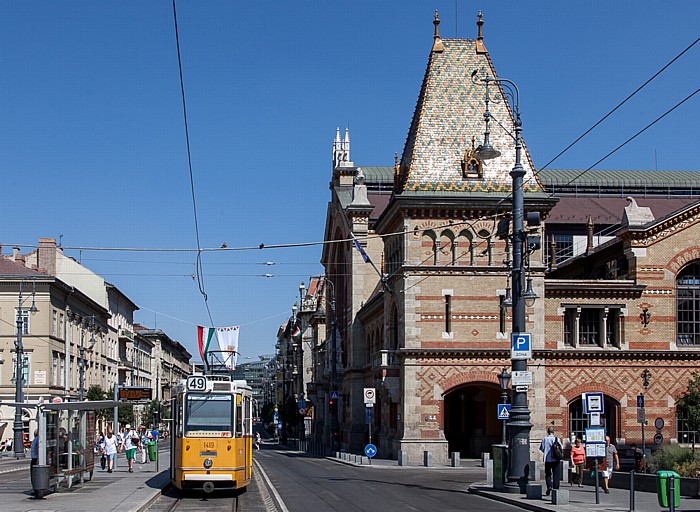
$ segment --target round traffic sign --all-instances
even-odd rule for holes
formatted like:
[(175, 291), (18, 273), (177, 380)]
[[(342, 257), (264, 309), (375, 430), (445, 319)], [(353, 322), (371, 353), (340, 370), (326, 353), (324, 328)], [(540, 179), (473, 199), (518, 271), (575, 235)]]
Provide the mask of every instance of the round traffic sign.
[(656, 433), (654, 437), (654, 443), (657, 444), (661, 444), (663, 441), (663, 435), (660, 433)]
[(658, 429), (662, 429), (664, 426), (664, 422), (663, 418), (659, 417), (655, 419), (655, 427)]
[(364, 449), (364, 452), (366, 456), (371, 458), (375, 456), (377, 453), (377, 449), (375, 445), (371, 444), (367, 444)]

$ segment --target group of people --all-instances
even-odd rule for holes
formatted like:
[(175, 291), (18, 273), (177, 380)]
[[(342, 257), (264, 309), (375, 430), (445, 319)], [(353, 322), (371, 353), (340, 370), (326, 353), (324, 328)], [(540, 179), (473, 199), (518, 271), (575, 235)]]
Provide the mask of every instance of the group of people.
[(117, 453), (124, 452), (128, 463), (129, 472), (133, 473), (133, 467), (136, 456), (136, 452), (139, 451), (141, 456), (141, 464), (145, 464), (149, 462), (147, 450), (147, 443), (158, 440), (158, 429), (147, 430), (144, 426), (138, 430), (132, 429), (130, 424), (127, 424), (122, 432), (115, 435), (110, 427), (105, 435), (101, 435), (96, 444), (96, 452), (101, 454), (101, 467), (111, 473), (114, 468), (114, 462), (117, 456)]
[[(542, 441), (539, 448), (543, 455), (545, 466), (545, 473), (546, 495), (550, 495), (553, 489), (559, 489), (560, 479), (559, 466), (562, 458), (556, 454), (559, 449), (555, 449), (555, 444), (559, 443), (560, 453), (563, 453), (563, 445), (561, 440), (555, 436), (553, 427), (548, 427), (547, 435)], [(610, 436), (606, 436), (605, 457), (600, 459), (597, 466), (593, 471), (599, 471), (602, 478), (602, 488), (605, 493), (609, 493), (609, 482), (614, 471), (620, 469), (619, 455), (616, 447), (611, 442)], [(569, 460), (572, 471), (571, 483), (583, 488), (583, 478), (587, 465), (587, 460), (584, 446), (580, 438), (576, 438), (570, 448)], [(632, 445), (636, 457), (637, 452), (636, 445)]]

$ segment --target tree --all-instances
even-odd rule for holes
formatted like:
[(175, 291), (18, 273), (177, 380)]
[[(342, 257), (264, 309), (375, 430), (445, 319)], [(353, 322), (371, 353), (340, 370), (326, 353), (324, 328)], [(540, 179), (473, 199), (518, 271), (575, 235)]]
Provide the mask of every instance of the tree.
[[(152, 400), (143, 410), (141, 416), (141, 424), (145, 426), (150, 425), (155, 423), (155, 426), (158, 427), (157, 423), (159, 423), (160, 412), (160, 408), (158, 400)], [(154, 418), (158, 418), (158, 420), (154, 422)]]
[[(685, 423), (689, 429), (697, 432), (700, 428), (700, 374), (693, 370), (687, 389), (681, 395), (677, 397), (677, 408), (678, 412), (684, 412), (687, 418)], [(692, 451), (695, 452), (695, 435), (692, 438)]]
[[(100, 385), (94, 384), (89, 387), (86, 394), (86, 401), (100, 401), (108, 399), (107, 392), (102, 389)], [(104, 420), (110, 417), (112, 409), (99, 409), (95, 411), (97, 417)]]

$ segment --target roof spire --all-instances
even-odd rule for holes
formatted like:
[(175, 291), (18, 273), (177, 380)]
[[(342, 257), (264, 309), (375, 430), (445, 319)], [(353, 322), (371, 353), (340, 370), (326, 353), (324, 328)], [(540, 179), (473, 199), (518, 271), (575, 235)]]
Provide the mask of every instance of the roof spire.
[(436, 52), (438, 53), (444, 51), (444, 46), (440, 38), (439, 33), (439, 26), (440, 22), (438, 14), (438, 10), (436, 10), (434, 19), (433, 23), (435, 28), (434, 29), (434, 43), (432, 48), (432, 52)]
[(482, 54), (487, 53), (483, 40), (483, 35), (482, 28), (484, 23), (483, 19), (483, 15), (481, 11), (478, 11), (477, 19), (478, 32), (476, 44), (476, 48), (477, 54)]

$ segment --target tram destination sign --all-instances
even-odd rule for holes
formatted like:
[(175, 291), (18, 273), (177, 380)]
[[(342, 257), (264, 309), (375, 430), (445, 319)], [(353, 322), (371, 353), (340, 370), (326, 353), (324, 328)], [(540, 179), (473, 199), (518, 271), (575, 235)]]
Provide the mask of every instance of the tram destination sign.
[(134, 401), (147, 400), (149, 401), (153, 399), (153, 393), (151, 388), (145, 387), (119, 387), (118, 394), (119, 400), (125, 400)]

